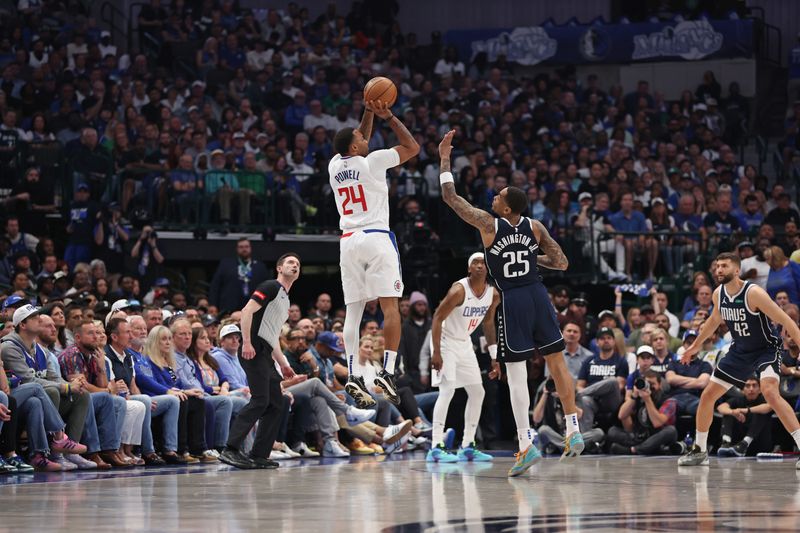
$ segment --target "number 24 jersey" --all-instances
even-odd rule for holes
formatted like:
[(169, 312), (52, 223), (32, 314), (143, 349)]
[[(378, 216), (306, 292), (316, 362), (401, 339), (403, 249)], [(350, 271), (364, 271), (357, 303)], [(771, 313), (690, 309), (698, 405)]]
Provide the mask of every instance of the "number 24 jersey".
[(328, 167), (331, 186), (340, 217), (340, 229), (345, 232), (360, 229), (372, 229), (389, 230), (389, 217), (388, 186), (386, 176), (387, 170), (400, 164), (398, 151), (391, 149), (383, 149), (371, 152), (366, 157), (358, 156), (343, 156), (336, 154), (331, 160)]

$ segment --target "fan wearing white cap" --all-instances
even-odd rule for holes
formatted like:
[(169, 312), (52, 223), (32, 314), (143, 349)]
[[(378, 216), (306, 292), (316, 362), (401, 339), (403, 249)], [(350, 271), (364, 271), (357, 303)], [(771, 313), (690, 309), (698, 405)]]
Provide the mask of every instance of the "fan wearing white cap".
[[(432, 350), (431, 362), (433, 369), (432, 384), (439, 387), (439, 394), (433, 412), (432, 448), (427, 455), (427, 460), (432, 462), (489, 461), (493, 457), (476, 449), (474, 441), (484, 396), (482, 378), (470, 336), (488, 315), (493, 317), (500, 300), (500, 293), (487, 282), (487, 270), (483, 252), (476, 252), (468, 258), (468, 276), (454, 283), (438, 307), (433, 317), (431, 334)], [(463, 387), (468, 395), (464, 418), (465, 422), (462, 444), (457, 455), (449, 453), (444, 447), (444, 427), (449, 406), (457, 388)], [(494, 369), (490, 374), (491, 379), (499, 377)], [(489, 336), (495, 334), (493, 326)]]

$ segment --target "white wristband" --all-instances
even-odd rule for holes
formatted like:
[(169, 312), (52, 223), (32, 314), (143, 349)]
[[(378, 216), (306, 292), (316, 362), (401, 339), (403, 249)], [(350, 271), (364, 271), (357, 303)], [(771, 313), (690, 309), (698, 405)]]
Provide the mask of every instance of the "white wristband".
[(488, 346), (488, 352), (492, 360), (496, 360), (497, 358), (497, 344), (493, 344)]
[(443, 185), (447, 183), (454, 183), (454, 179), (452, 173), (448, 171), (449, 172), (445, 172), (441, 173), (439, 177), (440, 181), (440, 185)]

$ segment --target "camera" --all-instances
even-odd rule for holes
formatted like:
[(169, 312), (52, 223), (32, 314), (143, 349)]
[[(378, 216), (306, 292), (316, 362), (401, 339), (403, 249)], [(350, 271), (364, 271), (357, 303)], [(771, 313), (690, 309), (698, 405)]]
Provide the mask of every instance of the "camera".
[(556, 386), (554, 381), (553, 378), (549, 378), (545, 383), (545, 388), (547, 392), (551, 394), (555, 392), (556, 390)]
[(639, 390), (648, 390), (649, 392), (650, 386), (650, 385), (648, 381), (642, 377), (637, 377), (634, 383), (635, 388)]

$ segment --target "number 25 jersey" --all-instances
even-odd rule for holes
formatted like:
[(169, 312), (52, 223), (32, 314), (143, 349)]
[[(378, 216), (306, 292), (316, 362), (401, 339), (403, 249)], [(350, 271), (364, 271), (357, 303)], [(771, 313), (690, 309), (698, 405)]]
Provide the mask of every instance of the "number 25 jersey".
[(358, 156), (343, 156), (336, 154), (331, 160), (328, 168), (331, 186), (340, 218), (340, 229), (344, 232), (367, 229), (389, 230), (389, 214), (388, 191), (386, 171), (400, 164), (398, 151), (391, 149), (384, 149), (371, 152), (366, 157)]
[(503, 218), (495, 219), (495, 238), (491, 245), (485, 249), (486, 263), (490, 274), (501, 291), (517, 287), (529, 285), (540, 282), (541, 278), (537, 269), (537, 258), (539, 246), (532, 229), (530, 219), (522, 216), (517, 225), (513, 225)]

